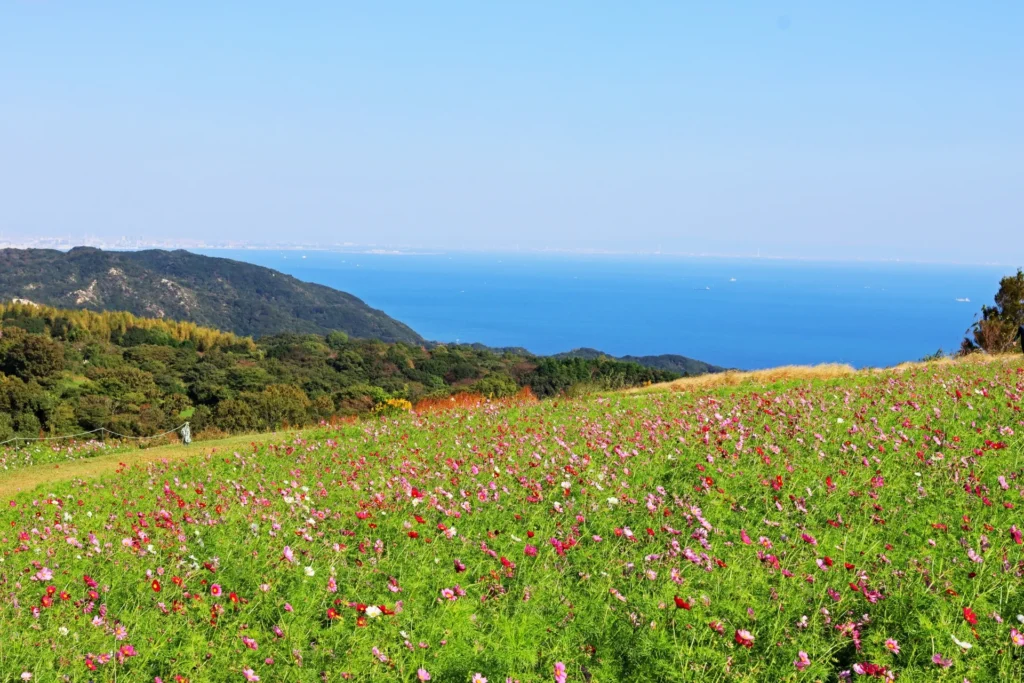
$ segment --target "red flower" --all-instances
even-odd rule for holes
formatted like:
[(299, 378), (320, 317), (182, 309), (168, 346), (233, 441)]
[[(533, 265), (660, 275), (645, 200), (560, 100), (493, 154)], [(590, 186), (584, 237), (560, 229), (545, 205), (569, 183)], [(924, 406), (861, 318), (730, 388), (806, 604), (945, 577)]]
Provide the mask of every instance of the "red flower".
[(691, 604), (682, 598), (677, 595), (674, 598), (675, 605), (678, 609), (691, 610)]
[(973, 626), (978, 623), (978, 617), (969, 606), (963, 608), (963, 614), (966, 621)]
[(743, 630), (736, 630), (734, 637), (735, 642), (740, 645), (747, 648), (752, 648), (754, 641), (754, 637), (749, 631)]
[(327, 618), (331, 620), (340, 618), (338, 612), (332, 607), (327, 609)]
[(418, 538), (419, 536), (418, 532), (414, 531), (409, 531), (408, 533), (408, 537), (414, 539)]
[(158, 593), (161, 592), (162, 588), (160, 583), (159, 580), (154, 579), (151, 584), (151, 587), (153, 591)]

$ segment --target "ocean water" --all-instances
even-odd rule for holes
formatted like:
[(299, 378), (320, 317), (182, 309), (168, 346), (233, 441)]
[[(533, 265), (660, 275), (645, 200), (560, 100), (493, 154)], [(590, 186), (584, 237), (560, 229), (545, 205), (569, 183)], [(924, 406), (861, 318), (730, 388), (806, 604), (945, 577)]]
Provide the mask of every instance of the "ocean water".
[(321, 252), (216, 250), (203, 253), (264, 265), (305, 280), (347, 291), (411, 326), (427, 339), (525, 348), (545, 355), (587, 345), (615, 355), (677, 353), (727, 367), (749, 369), (789, 364), (835, 362), (881, 367), (919, 358), (940, 348), (954, 351), (983, 303), (991, 303), (1000, 279), (1010, 268), (896, 263), (857, 263), (635, 256), (472, 254), (389, 255)]

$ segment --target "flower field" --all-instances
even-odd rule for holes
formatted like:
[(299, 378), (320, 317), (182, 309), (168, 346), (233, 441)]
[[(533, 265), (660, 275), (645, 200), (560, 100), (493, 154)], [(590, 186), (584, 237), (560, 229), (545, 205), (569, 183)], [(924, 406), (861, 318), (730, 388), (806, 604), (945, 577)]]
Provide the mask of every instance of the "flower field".
[(983, 364), (941, 364), (822, 382), (795, 382), (682, 394), (650, 393), (387, 416), (266, 446), (123, 471), (98, 481), (64, 483), (5, 502), (0, 514), (0, 680), (171, 682), (237, 681), (649, 681), (1024, 680), (1024, 414), (1024, 362), (1019, 357)]

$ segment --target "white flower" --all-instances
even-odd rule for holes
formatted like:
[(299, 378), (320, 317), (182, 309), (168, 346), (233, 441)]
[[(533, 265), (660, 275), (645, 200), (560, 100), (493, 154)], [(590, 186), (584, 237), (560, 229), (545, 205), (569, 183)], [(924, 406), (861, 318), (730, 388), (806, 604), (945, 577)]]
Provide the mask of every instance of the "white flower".
[(567, 481), (563, 481), (562, 483), (561, 481), (561, 487), (565, 490), (567, 490), (571, 488), (571, 482)]
[(950, 634), (953, 641), (957, 645), (963, 649), (968, 650), (972, 648), (972, 644), (958, 640), (954, 634)]
[(379, 607), (371, 606), (367, 607), (365, 613), (367, 617), (374, 618), (379, 617), (382, 613)]
[(615, 506), (619, 504), (619, 500), (618, 498), (613, 496), (607, 499), (607, 503), (611, 506)]
[(313, 567), (311, 566), (306, 566), (304, 571), (307, 576), (312, 577), (315, 575), (315, 571)]
[(837, 424), (842, 424), (845, 422), (843, 418), (839, 417), (838, 419), (837, 417)]

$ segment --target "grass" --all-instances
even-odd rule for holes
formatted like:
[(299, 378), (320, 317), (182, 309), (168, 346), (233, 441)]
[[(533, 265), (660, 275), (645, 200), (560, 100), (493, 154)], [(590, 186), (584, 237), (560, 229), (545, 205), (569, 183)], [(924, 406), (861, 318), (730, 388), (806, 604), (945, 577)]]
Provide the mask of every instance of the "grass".
[[(698, 391), (658, 391), (386, 417), (342, 428), (202, 445), (193, 455), (142, 450), (137, 460), (48, 481), (0, 508), (0, 680), (18, 680), (24, 671), (40, 681), (420, 681), (552, 681), (647, 681), (836, 681), (841, 679), (978, 682), (1024, 680), (1024, 554), (1020, 508), (1024, 501), (1024, 359), (1016, 355), (979, 362), (916, 364), (888, 370), (811, 376), (791, 373)], [(26, 469), (16, 479), (46, 472)]]
[(932, 367), (939, 368), (950, 365), (967, 366), (985, 365), (990, 363), (1011, 362), (1020, 358), (1020, 354), (979, 354), (959, 358), (945, 358), (938, 360), (902, 363), (890, 369), (869, 368), (858, 370), (847, 364), (822, 364), (811, 366), (786, 366), (750, 371), (729, 370), (721, 373), (712, 373), (691, 377), (685, 377), (669, 382), (628, 389), (625, 393), (654, 393), (668, 391), (682, 392), (689, 391), (708, 391), (725, 387), (750, 386), (766, 386), (782, 382), (795, 382), (824, 381), (852, 377), (858, 375), (909, 371)]
[(218, 451), (250, 447), (254, 444), (260, 444), (281, 437), (275, 433), (238, 435), (219, 439), (197, 442), (187, 446), (179, 442), (143, 449), (122, 449), (108, 454), (87, 456), (61, 462), (47, 462), (0, 473), (0, 503), (6, 503), (18, 494), (31, 491), (39, 487), (77, 480), (90, 480), (114, 473), (120, 469), (133, 466), (143, 466), (153, 463), (166, 463), (213, 454)]

